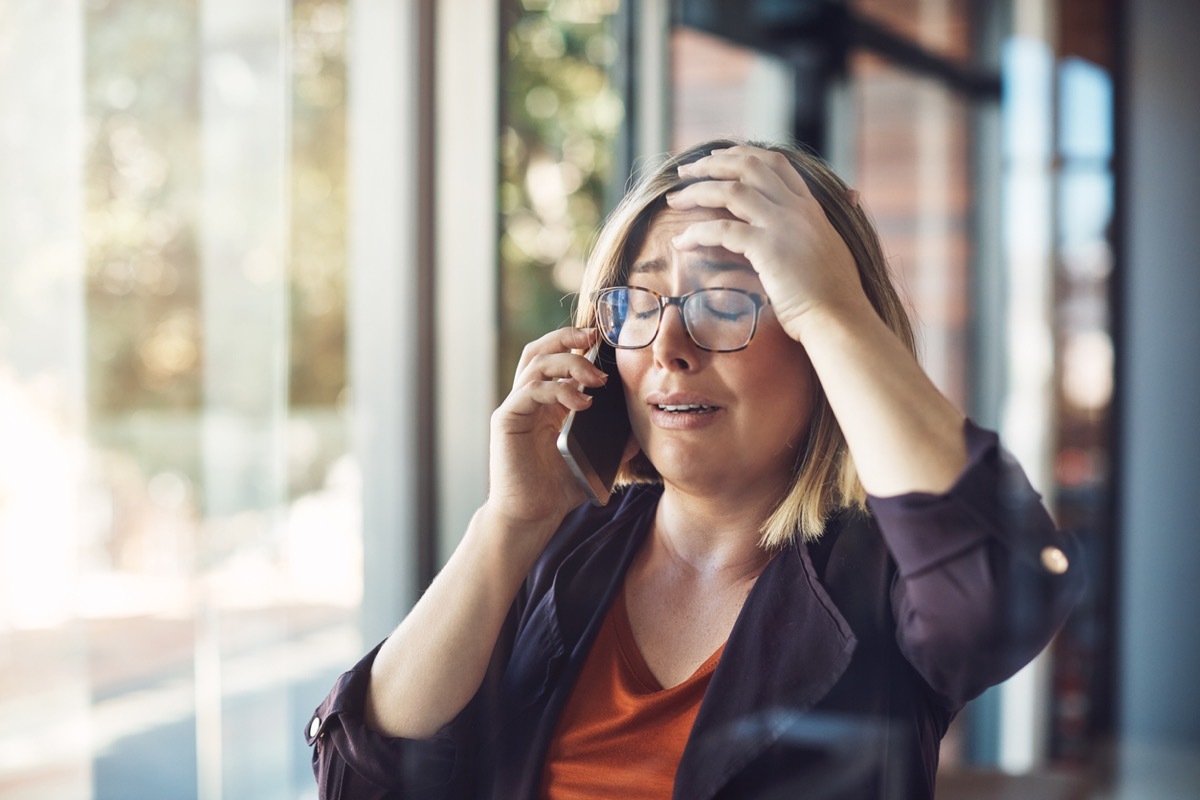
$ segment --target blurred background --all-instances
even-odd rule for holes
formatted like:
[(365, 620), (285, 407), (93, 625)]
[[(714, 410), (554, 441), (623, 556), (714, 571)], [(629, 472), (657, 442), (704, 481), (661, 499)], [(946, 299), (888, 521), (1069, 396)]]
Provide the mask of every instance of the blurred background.
[(981, 423), (999, 429), (1064, 527), (1078, 532), (1088, 552), (1089, 593), (1051, 648), (1025, 671), (968, 706), (945, 741), (939, 797), (1186, 798), (1200, 797), (1200, 626), (1200, 548), (1193, 509), (1200, 470), (1198, 320), (1200, 57), (1188, 33), (1200, 27), (1200, 4), (1159, 0), (356, 0), (0, 0), (0, 796), (10, 800), (315, 798), (303, 728), (335, 677), (391, 629), (449, 553), (486, 489), (486, 427), (525, 342), (568, 321), (591, 237), (634, 171), (671, 148), (723, 133), (803, 142), (827, 158), (862, 194), (921, 329), (922, 361), (939, 386)]

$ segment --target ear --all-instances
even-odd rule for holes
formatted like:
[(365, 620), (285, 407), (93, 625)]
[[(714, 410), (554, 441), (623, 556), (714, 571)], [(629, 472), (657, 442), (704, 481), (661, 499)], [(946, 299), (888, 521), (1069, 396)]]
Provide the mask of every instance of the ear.
[(642, 451), (639, 442), (631, 431), (621, 459), (621, 464), (624, 465), (628, 463)]

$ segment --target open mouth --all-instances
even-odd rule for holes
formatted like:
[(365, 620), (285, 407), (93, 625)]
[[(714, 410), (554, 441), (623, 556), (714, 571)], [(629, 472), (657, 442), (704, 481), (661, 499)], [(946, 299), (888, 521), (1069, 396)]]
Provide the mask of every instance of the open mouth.
[(681, 404), (677, 405), (661, 404), (655, 404), (659, 410), (672, 413), (687, 414), (704, 414), (714, 412), (719, 408), (715, 406), (702, 404)]

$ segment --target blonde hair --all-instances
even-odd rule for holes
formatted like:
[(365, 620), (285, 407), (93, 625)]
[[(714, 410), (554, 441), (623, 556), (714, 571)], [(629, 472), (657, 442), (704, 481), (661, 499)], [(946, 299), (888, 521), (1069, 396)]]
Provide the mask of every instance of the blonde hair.
[[(854, 257), (864, 290), (879, 316), (910, 351), (916, 353), (911, 324), (890, 276), (874, 226), (858, 204), (849, 188), (818, 156), (789, 145), (727, 139), (707, 141), (678, 152), (642, 174), (602, 226), (584, 272), (574, 323), (581, 328), (595, 325), (595, 312), (591, 299), (597, 290), (627, 282), (631, 262), (640, 249), (646, 232), (658, 212), (666, 208), (664, 195), (695, 181), (679, 178), (678, 167), (707, 156), (712, 150), (746, 144), (783, 154), (799, 173)], [(761, 526), (761, 545), (773, 551), (795, 540), (797, 535), (807, 542), (819, 538), (831, 513), (847, 508), (865, 511), (865, 494), (843, 435), (818, 382), (814, 381), (812, 413), (804, 444), (799, 450), (791, 487)], [(617, 484), (660, 483), (662, 479), (645, 455), (640, 453), (622, 468)]]

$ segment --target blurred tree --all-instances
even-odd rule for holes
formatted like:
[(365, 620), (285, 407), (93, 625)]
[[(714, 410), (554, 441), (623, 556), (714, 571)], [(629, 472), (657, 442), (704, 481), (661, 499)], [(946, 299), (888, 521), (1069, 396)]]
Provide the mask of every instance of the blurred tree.
[(611, 74), (620, 52), (616, 32), (618, 0), (528, 0), (508, 3), (505, 16), (505, 53), (502, 103), (500, 212), (501, 312), (500, 393), (509, 382), (525, 343), (569, 321), (589, 246), (605, 212), (606, 189), (613, 181), (615, 145), (624, 120), (624, 106)]
[[(195, 0), (91, 0), (86, 4), (85, 37), (87, 316), (88, 409), (95, 443), (133, 456), (147, 474), (174, 468), (200, 486), (199, 424), (204, 402), (204, 344), (201, 254), (202, 160), (200, 141), (204, 123), (201, 106), (202, 54), (201, 5)], [(288, 238), (286, 270), (290, 313), (288, 391), (291, 408), (330, 412), (342, 399), (346, 384), (346, 0), (293, 0), (288, 59), (289, 112), (280, 141), (290, 146), (287, 192)], [(323, 475), (322, 463), (313, 463), (311, 483)]]
[(199, 182), (198, 155), (199, 110), (196, 8), (193, 3), (157, 3), (152, 0), (125, 0), (87, 5), (85, 87), (88, 138), (86, 161), (86, 214), (88, 333), (88, 408), (99, 419), (140, 409), (196, 409), (200, 404), (201, 381), (196, 200)]
[[(202, 124), (199, 100), (199, 12), (195, 1), (160, 3), (153, 0), (110, 0), (88, 4), (86, 27), (88, 305), (89, 317), (89, 408), (101, 418), (139, 410), (198, 409), (202, 400), (202, 353), (198, 199), (201, 186), (198, 138)], [(345, 122), (345, 0), (296, 0), (292, 10), (290, 139), (291, 144), (289, 273), (291, 310), (289, 395), (293, 405), (333, 405), (345, 387), (345, 275), (346, 271)]]
[(292, 77), (291, 231), (290, 258), (292, 324), (291, 328), (290, 401), (292, 406), (330, 406), (336, 404), (346, 385), (346, 279), (347, 267), (346, 210), (346, 33), (344, 0), (296, 0), (293, 8)]

